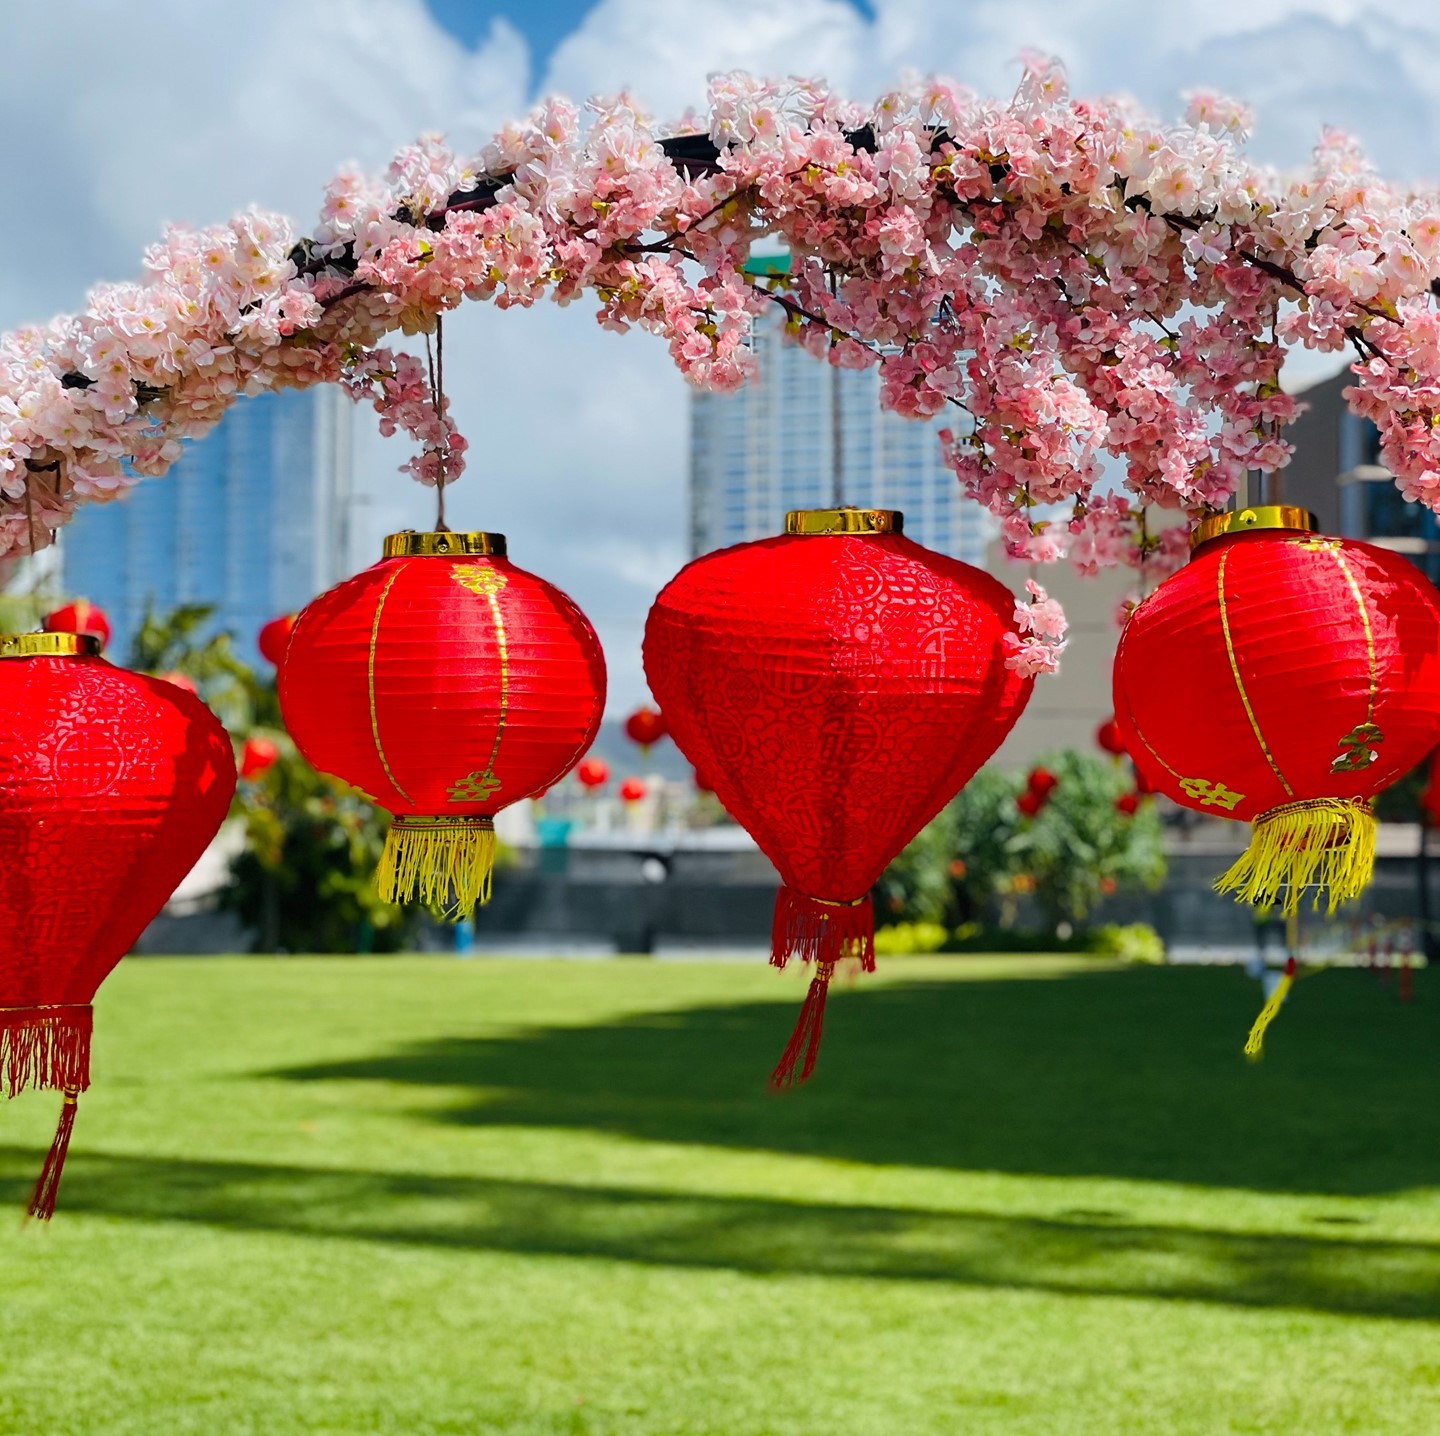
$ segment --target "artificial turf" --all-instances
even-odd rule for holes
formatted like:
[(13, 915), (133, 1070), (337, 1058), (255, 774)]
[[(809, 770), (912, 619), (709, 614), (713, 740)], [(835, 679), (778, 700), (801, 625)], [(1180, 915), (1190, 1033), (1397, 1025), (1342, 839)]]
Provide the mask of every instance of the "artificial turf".
[(57, 1107), (54, 1095), (26, 1096), (0, 1114), (0, 1282), (0, 1431), (10, 1436), (512, 1433), (713, 1436), (1198, 1433), (1440, 1432), (1440, 984), (1421, 973), (1410, 1005), (1365, 973), (1328, 973), (1300, 983), (1255, 1066), (1239, 1056), (1258, 990), (1234, 970), (1104, 968), (1061, 958), (899, 960), (833, 996), (819, 1072), (807, 1089), (774, 1095), (765, 1084), (803, 990), (799, 976), (731, 962), (256, 959), (128, 960), (99, 1001), (95, 1086), (83, 1100), (57, 1218), (48, 1230), (18, 1220)]

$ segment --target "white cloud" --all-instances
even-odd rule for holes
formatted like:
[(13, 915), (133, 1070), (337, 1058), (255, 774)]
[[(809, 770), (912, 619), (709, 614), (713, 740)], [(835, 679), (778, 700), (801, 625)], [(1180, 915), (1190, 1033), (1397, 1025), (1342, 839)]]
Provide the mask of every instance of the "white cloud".
[[(6, 6), (0, 16), (0, 178), (7, 201), (0, 231), (0, 327), (79, 305), (90, 282), (134, 274), (141, 250), (167, 219), (212, 222), (252, 201), (308, 220), (324, 179), (350, 157), (372, 166), (421, 130), (440, 127), (467, 148), (527, 106), (531, 75), (525, 43), (503, 23), (471, 54), (441, 32), (419, 0), (251, 0), (245, 5), (195, 5), (192, 0), (72, 0), (64, 5)], [(1440, 80), (1432, 61), (1440, 20), (1424, 7), (1355, 0), (1221, 0), (1205, 5), (1161, 5), (1141, 0), (873, 0), (873, 22), (844, 0), (602, 0), (556, 51), (539, 87), (582, 97), (627, 86), (661, 119), (702, 101), (707, 73), (730, 68), (823, 76), (861, 98), (888, 89), (904, 68), (948, 72), (985, 93), (1006, 93), (1015, 81), (1014, 55), (1026, 46), (1064, 55), (1077, 93), (1134, 92), (1160, 114), (1178, 112), (1182, 90), (1210, 84), (1249, 98), (1259, 113), (1255, 153), (1280, 165), (1299, 162), (1325, 122), (1351, 129), (1364, 140), (1383, 172), (1418, 180), (1440, 169), (1430, 143), (1440, 117)], [(600, 332), (586, 302), (506, 314), (478, 305), (448, 321), (447, 377), (458, 418), (472, 441), (470, 470), (450, 498), (454, 521), (507, 530), (516, 559), (566, 587), (598, 623), (610, 662), (614, 707), (627, 708), (641, 697), (638, 640), (649, 598), (684, 559), (687, 395), (658, 340)], [(379, 440), (368, 410), (355, 415), (360, 483), (374, 498), (362, 520), (371, 548), (388, 527), (427, 522), (433, 497), (393, 471), (407, 455), (401, 443)]]

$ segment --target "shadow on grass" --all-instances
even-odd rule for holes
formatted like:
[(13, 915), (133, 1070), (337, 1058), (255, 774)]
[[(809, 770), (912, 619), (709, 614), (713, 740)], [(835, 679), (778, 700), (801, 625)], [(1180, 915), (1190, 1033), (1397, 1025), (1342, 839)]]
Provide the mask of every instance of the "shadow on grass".
[[(1440, 1319), (1440, 1247), (1391, 1241), (1263, 1236), (1095, 1220), (1042, 1219), (866, 1206), (839, 1206), (516, 1181), (92, 1155), (77, 1155), (66, 1175), (62, 1213), (193, 1223), (232, 1229), (415, 1244), (459, 1250), (564, 1255), (767, 1274), (875, 1278), (1086, 1295), (1133, 1296), (1429, 1320)], [(0, 1147), (0, 1200), (11, 1206), (26, 1192), (34, 1153)]]
[(652, 1140), (770, 1150), (867, 1162), (1066, 1176), (1108, 1176), (1271, 1191), (1371, 1194), (1440, 1185), (1440, 1087), (1429, 972), (1417, 976), (1415, 1003), (1403, 1007), (1365, 972), (1327, 972), (1301, 981), (1270, 1033), (1264, 1062), (1245, 1063), (1240, 1048), (1259, 1001), (1257, 984), (1233, 970), (1164, 968), (1086, 971), (1048, 979), (920, 980), (889, 986), (862, 982), (833, 992), (819, 1069), (809, 1086), (776, 1096), (765, 1085), (795, 1012), (784, 1004), (752, 1003), (639, 1015), (622, 1021), (481, 1038), (446, 1037), (356, 1061), (288, 1070), (290, 1080), (362, 1080), (460, 1089), (462, 1100), (433, 1118), (459, 1123), (592, 1129)]

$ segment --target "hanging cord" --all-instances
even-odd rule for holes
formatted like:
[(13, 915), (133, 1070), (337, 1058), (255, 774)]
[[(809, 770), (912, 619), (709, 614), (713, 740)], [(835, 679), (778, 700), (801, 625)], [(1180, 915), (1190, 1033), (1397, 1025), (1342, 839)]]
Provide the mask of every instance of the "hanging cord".
[[(844, 454), (843, 419), (843, 406), (840, 367), (833, 362), (833, 352), (838, 342), (836, 330), (831, 326), (831, 396), (832, 408), (831, 421), (832, 459), (831, 471), (832, 507), (839, 508), (844, 505), (843, 488)], [(837, 296), (837, 278), (833, 273), (829, 276), (832, 298)]]
[[(435, 327), (435, 339), (433, 350), (429, 334), (425, 334), (425, 348), (430, 384), (432, 404), (437, 420), (443, 428), (445, 420), (443, 407), (444, 391), (443, 358), (443, 317), (437, 313)], [(444, 491), (448, 475), (448, 444), (442, 452), (442, 461), (437, 477), (437, 506), (436, 531), (448, 531), (445, 515)]]

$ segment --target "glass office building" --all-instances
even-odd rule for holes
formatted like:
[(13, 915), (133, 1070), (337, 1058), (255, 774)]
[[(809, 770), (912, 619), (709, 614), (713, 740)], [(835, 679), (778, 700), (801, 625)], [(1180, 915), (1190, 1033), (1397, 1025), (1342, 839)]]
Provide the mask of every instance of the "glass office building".
[(844, 503), (903, 510), (906, 534), (926, 546), (979, 565), (996, 528), (980, 505), (962, 497), (957, 481), (942, 461), (938, 429), (961, 426), (961, 411), (926, 422), (904, 418), (881, 407), (879, 370), (840, 371), (785, 340), (780, 312), (756, 320), (753, 344), (759, 370), (752, 381), (734, 394), (693, 393), (691, 403), (691, 551), (696, 555), (732, 544), (779, 534), (788, 509), (831, 506), (835, 489), (836, 434), (835, 413), (838, 401), (840, 492)]
[(122, 501), (84, 506), (60, 535), (61, 588), (69, 595), (88, 598), (106, 611), (112, 626), (111, 656), (123, 663), (131, 637), (150, 609), (160, 613), (181, 604), (214, 605), (213, 627), (232, 631), (238, 654), (253, 661), (257, 629), (272, 617), (295, 610), (353, 570), (349, 526), (351, 506), (350, 401), (333, 385), (303, 391), (287, 390), (240, 400), (205, 439), (187, 443), (185, 452), (163, 478), (141, 480)]

